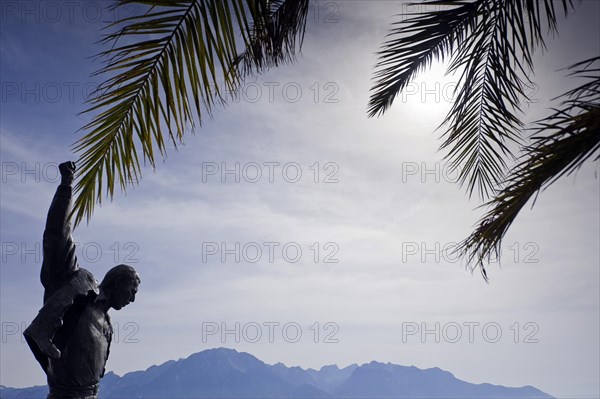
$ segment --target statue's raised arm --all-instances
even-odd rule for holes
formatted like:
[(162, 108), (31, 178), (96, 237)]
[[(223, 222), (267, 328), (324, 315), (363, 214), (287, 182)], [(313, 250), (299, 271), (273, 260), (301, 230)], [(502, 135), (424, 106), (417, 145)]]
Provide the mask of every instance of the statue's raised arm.
[(56, 191), (48, 212), (43, 238), (43, 260), (41, 272), (41, 281), (45, 289), (44, 296), (44, 302), (70, 278), (79, 268), (75, 251), (75, 245), (72, 238), (72, 229), (70, 221), (72, 194), (72, 184), (74, 179), (75, 167), (75, 162), (65, 162), (59, 165), (61, 176), (61, 182)]

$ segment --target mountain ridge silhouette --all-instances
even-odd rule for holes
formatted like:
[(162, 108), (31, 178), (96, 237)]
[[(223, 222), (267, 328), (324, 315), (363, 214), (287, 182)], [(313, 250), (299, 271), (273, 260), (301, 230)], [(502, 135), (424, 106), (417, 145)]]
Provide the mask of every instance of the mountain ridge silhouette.
[[(183, 359), (170, 360), (159, 365), (154, 365), (145, 370), (130, 372), (121, 376), (109, 371), (101, 381), (99, 399), (134, 398), (277, 398), (553, 398), (533, 386), (511, 387), (488, 384), (474, 384), (458, 379), (451, 373), (435, 367), (427, 369), (374, 361), (360, 365), (354, 364), (340, 369), (337, 365), (323, 366), (318, 370), (280, 364), (268, 365), (251, 354), (227, 348), (214, 348), (195, 353)], [(46, 399), (47, 387), (12, 388), (0, 386), (0, 399)]]

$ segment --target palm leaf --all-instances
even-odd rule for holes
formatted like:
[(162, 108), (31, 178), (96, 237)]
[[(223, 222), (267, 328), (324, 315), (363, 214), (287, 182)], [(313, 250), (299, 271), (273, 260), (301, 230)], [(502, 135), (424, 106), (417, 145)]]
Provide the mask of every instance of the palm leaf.
[(266, 13), (271, 18), (257, 21), (252, 29), (251, 43), (242, 54), (238, 56), (233, 66), (239, 70), (243, 76), (255, 70), (262, 70), (278, 66), (283, 63), (295, 62), (295, 49), (302, 46), (306, 24), (306, 19), (309, 8), (309, 0), (285, 1), (277, 0), (269, 2), (270, 9)]
[[(434, 59), (442, 61), (451, 53), (455, 46), (463, 42), (472, 30), (480, 14), (478, 2), (465, 2), (445, 10), (438, 10), (426, 13), (417, 12), (410, 14), (410, 18), (394, 23), (395, 28), (388, 35), (389, 39), (382, 45), (382, 49), (378, 53), (379, 57), (374, 78), (376, 82), (371, 89), (374, 93), (370, 97), (368, 112), (369, 116), (374, 116), (382, 114), (391, 106), (395, 98), (418, 73), (429, 67)], [(449, 2), (435, 1), (422, 2), (424, 6), (446, 6)], [(407, 17), (401, 14), (401, 18)]]
[(592, 158), (597, 162), (600, 158), (600, 57), (596, 57), (568, 67), (573, 71), (570, 76), (586, 78), (586, 82), (578, 87), (562, 95), (562, 107), (546, 118), (537, 122), (532, 145), (528, 146), (522, 160), (504, 182), (504, 188), (486, 205), (491, 208), (482, 219), (474, 232), (457, 247), (457, 251), (468, 260), (468, 264), (472, 270), (478, 266), (487, 280), (484, 263), (500, 256), (501, 240), (521, 210), (535, 194), (561, 177), (572, 173), (581, 167), (583, 163)]
[[(556, 13), (554, 2), (546, 1), (541, 11), (538, 2), (527, 0), (469, 0), (453, 1), (434, 0), (422, 2), (421, 6), (439, 8), (444, 5), (448, 8), (411, 14), (410, 18), (399, 22), (380, 52), (369, 107), (369, 116), (381, 115), (390, 107), (396, 97), (418, 73), (428, 67), (434, 59), (452, 59), (447, 72), (461, 72), (456, 100), (442, 125), (450, 125), (444, 134), (445, 140), (440, 148), (449, 149), (447, 157), (453, 170), (459, 169), (459, 182), (466, 185), (470, 196), (477, 187), (480, 198), (488, 198), (502, 180), (507, 167), (507, 161), (513, 159), (509, 143), (521, 143), (522, 125), (519, 116), (523, 99), (527, 99), (526, 92), (531, 83), (528, 77), (533, 70), (532, 53), (536, 47), (545, 45), (542, 14), (546, 16), (545, 24), (551, 32), (556, 30)], [(566, 12), (572, 0), (562, 0), (563, 8)]]
[[(73, 211), (76, 225), (85, 218), (89, 221), (95, 206), (106, 196), (112, 199), (117, 183), (123, 192), (140, 181), (142, 173), (142, 161), (154, 168), (158, 157), (165, 158), (168, 141), (176, 148), (183, 140), (185, 132), (194, 129), (195, 117), (201, 124), (205, 117), (211, 115), (215, 106), (222, 106), (241, 84), (245, 76), (273, 64), (293, 61), (297, 45), (296, 36), (302, 38), (306, 21), (307, 0), (290, 0), (273, 2), (268, 0), (117, 0), (113, 8), (132, 3), (146, 6), (144, 13), (117, 21), (107, 27), (116, 31), (105, 36), (101, 43), (112, 46), (98, 55), (106, 64), (95, 74), (107, 77), (90, 101), (87, 111), (97, 113), (89, 123), (82, 128), (87, 133), (75, 143), (74, 149), (78, 156), (78, 180)], [(239, 60), (244, 60), (242, 69)]]

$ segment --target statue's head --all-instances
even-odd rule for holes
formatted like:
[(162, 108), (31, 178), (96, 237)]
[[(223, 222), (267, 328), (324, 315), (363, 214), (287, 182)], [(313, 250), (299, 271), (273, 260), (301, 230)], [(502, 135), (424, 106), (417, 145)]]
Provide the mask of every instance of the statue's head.
[(138, 274), (133, 267), (123, 264), (114, 267), (107, 272), (99, 287), (102, 294), (106, 299), (109, 306), (117, 310), (122, 308), (135, 300), (135, 297), (141, 280)]

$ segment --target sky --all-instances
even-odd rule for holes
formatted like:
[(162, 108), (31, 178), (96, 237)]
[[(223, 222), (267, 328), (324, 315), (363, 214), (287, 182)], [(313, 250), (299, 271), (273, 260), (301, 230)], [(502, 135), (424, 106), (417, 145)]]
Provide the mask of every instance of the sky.
[[(302, 52), (297, 62), (248, 79), (240, 96), (186, 136), (185, 145), (169, 149), (166, 161), (144, 168), (141, 184), (97, 208), (89, 224), (82, 223), (74, 232), (80, 266), (92, 271), (98, 280), (114, 265), (127, 262), (138, 270), (142, 281), (135, 303), (111, 315), (115, 331), (107, 368), (120, 375), (211, 348), (226, 347), (250, 353), (267, 363), (316, 368), (379, 361), (423, 368), (439, 367), (468, 382), (514, 386), (532, 385), (556, 397), (592, 398), (600, 396), (599, 199), (598, 164), (588, 163), (574, 175), (564, 177), (538, 195), (535, 207), (525, 207), (503, 240), (502, 262), (488, 265), (489, 284), (450, 253), (451, 244), (466, 238), (482, 213), (478, 199), (469, 197), (444, 162), (438, 126), (452, 105), (452, 92), (458, 77), (444, 75), (444, 65), (435, 64), (415, 80), (382, 118), (368, 118), (366, 113), (375, 55), (396, 16), (412, 9), (401, 1), (313, 1)], [(1, 320), (0, 385), (19, 387), (45, 383), (45, 377), (20, 334), (40, 309), (43, 291), (39, 279), (42, 234), (46, 213), (58, 181), (57, 163), (77, 159), (71, 150), (89, 116), (79, 114), (101, 78), (91, 75), (101, 64), (90, 57), (99, 51), (102, 23), (121, 16), (104, 8), (108, 1), (3, 1), (1, 5), (1, 70), (0, 151), (2, 170), (0, 205), (2, 260), (0, 271), (0, 316)], [(523, 120), (532, 121), (547, 115), (555, 97), (576, 85), (562, 68), (600, 52), (600, 2), (584, 1), (568, 19), (559, 18), (560, 36), (547, 39), (547, 51), (536, 53), (534, 82)]]

